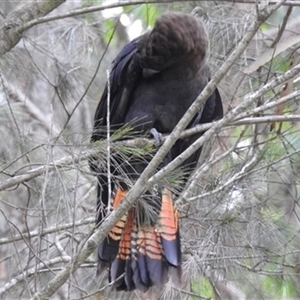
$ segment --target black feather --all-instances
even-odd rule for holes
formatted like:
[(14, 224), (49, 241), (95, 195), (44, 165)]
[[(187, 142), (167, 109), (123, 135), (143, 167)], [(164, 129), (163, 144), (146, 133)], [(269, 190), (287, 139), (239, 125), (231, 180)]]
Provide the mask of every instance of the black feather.
[[(174, 128), (210, 80), (210, 70), (206, 60), (209, 41), (204, 27), (201, 21), (195, 17), (185, 14), (172, 13), (162, 16), (156, 23), (153, 30), (132, 41), (125, 46), (113, 62), (110, 75), (110, 123), (112, 132), (126, 124), (131, 124), (136, 132), (148, 133), (153, 127), (162, 134), (169, 134)], [(161, 215), (163, 204), (162, 196), (151, 196), (151, 192), (147, 192), (147, 196), (139, 200), (140, 203), (149, 202), (156, 212), (152, 216), (150, 222), (146, 204), (142, 209), (133, 209), (129, 211), (134, 214), (116, 236), (112, 234), (99, 245), (98, 254), (99, 260), (110, 262), (109, 281), (117, 280), (114, 286), (119, 290), (131, 290), (137, 288), (145, 292), (150, 286), (167, 282), (169, 266), (178, 268), (180, 274), (181, 255), (177, 213), (172, 203), (174, 197), (170, 193), (167, 207)], [(219, 119), (223, 117), (223, 108), (219, 92), (217, 88), (208, 99), (190, 123), (187, 128)], [(106, 208), (111, 197), (108, 193), (106, 170), (100, 168), (96, 156), (89, 160), (91, 169), (98, 174), (97, 215), (97, 221), (98, 226), (106, 215)], [(143, 171), (150, 161), (140, 160), (135, 158), (134, 162), (130, 160), (126, 165), (121, 160), (119, 166), (113, 165), (110, 171), (120, 179), (118, 183), (112, 182), (113, 191), (117, 186), (127, 186), (121, 179), (124, 173), (134, 182)], [(94, 128), (91, 139), (92, 142), (106, 138), (108, 84), (106, 86), (95, 114)], [(190, 146), (202, 133), (178, 140), (172, 148), (160, 166), (160, 168), (174, 159)], [(193, 171), (201, 153), (201, 148), (184, 162), (181, 167), (189, 174)], [(164, 214), (170, 214), (168, 218), (174, 218), (174, 222), (169, 224)], [(161, 192), (166, 190), (162, 183), (158, 186)], [(123, 242), (119, 241), (122, 236)], [(144, 234), (145, 238), (140, 238)]]

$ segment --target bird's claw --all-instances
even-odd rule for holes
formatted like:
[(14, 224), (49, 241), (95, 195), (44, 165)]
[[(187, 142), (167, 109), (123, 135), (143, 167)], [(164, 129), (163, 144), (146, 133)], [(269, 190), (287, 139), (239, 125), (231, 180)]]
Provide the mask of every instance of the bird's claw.
[(153, 127), (150, 131), (150, 133), (153, 137), (155, 142), (153, 143), (155, 143), (155, 147), (158, 148), (162, 145), (163, 141), (163, 137), (161, 133), (159, 132), (154, 128)]

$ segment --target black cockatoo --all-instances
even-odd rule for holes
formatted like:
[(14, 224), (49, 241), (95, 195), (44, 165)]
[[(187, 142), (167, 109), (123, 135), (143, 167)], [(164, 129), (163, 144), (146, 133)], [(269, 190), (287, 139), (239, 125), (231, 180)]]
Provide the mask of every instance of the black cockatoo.
[[(111, 132), (129, 123), (136, 132), (169, 134), (210, 80), (210, 72), (206, 61), (209, 51), (209, 40), (203, 24), (197, 17), (181, 13), (167, 13), (157, 20), (152, 30), (128, 43), (121, 51), (112, 64), (109, 80), (110, 84), (106, 86), (95, 114), (94, 127), (91, 142), (106, 139), (108, 101), (108, 86), (110, 86), (110, 127)], [(167, 279), (169, 266), (180, 268), (181, 261), (178, 216), (174, 201), (174, 193), (162, 184), (145, 194), (118, 222), (98, 248), (98, 259), (103, 271), (103, 264), (109, 266), (109, 279), (117, 290), (132, 290), (136, 288), (145, 292), (152, 285), (164, 283)], [(109, 195), (107, 172), (100, 168), (96, 156), (89, 161), (92, 171), (97, 172), (98, 184), (97, 207), (97, 225), (101, 227), (101, 222), (107, 213), (108, 202), (113, 209), (121, 202), (129, 188), (129, 184), (125, 179), (124, 174), (133, 181), (145, 168), (148, 162), (143, 159), (126, 162), (120, 161), (118, 166), (112, 164), (110, 172), (115, 179), (111, 181), (111, 195)], [(222, 118), (223, 110), (220, 95), (217, 88), (190, 123), (188, 127)], [(178, 140), (172, 148), (162, 166), (180, 154), (202, 134)], [(190, 172), (195, 168), (201, 149), (183, 163), (183, 167)]]

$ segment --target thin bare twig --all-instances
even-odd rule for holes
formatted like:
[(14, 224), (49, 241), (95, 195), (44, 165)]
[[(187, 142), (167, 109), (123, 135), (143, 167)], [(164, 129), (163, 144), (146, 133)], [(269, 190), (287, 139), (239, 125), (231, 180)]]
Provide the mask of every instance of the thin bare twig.
[(277, 35), (273, 42), (270, 46), (270, 48), (274, 48), (277, 44), (281, 38), (284, 31), (286, 27), (288, 21), (293, 9), (293, 7), (291, 4), (288, 8), (281, 25)]
[[(66, 257), (60, 256), (44, 262), (38, 264), (38, 265), (33, 267), (30, 269), (26, 270), (26, 272), (22, 273), (14, 278), (3, 286), (0, 290), (0, 296), (3, 295), (13, 288), (17, 285), (20, 284), (29, 277), (36, 276), (41, 273), (48, 272), (52, 272), (54, 271), (48, 267), (51, 266), (64, 262), (65, 263), (70, 261), (70, 257), (68, 256)], [(47, 269), (44, 268), (46, 267)]]
[(37, 230), (32, 231), (28, 233), (24, 233), (20, 235), (16, 235), (12, 237), (8, 238), (1, 238), (0, 241), (0, 245), (4, 245), (10, 243), (15, 242), (19, 240), (27, 239), (30, 237), (32, 238), (38, 236), (42, 236), (66, 230), (75, 227), (73, 226), (77, 227), (90, 224), (94, 224), (94, 218), (86, 218), (86, 219), (70, 223), (59, 225), (47, 228), (44, 228), (42, 232), (40, 232)]

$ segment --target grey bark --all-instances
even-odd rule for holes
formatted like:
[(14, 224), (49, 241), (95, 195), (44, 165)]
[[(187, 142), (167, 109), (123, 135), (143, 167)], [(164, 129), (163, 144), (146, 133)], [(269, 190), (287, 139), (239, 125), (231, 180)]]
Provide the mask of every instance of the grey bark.
[(60, 5), (66, 1), (64, 0), (50, 0), (46, 1), (33, 1), (10, 13), (4, 21), (0, 26), (0, 56), (4, 54), (10, 50), (19, 42), (22, 37), (23, 31), (21, 30), (24, 24), (35, 19), (48, 14)]

